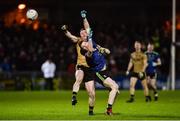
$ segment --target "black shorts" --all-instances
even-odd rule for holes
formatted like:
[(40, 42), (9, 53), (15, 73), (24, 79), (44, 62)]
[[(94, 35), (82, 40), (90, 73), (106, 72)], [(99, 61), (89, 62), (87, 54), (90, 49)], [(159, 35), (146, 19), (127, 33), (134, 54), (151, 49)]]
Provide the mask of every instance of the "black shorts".
[(146, 73), (146, 76), (151, 78), (152, 79), (156, 79), (157, 77), (157, 73), (153, 72), (155, 73)]
[(137, 78), (139, 80), (143, 80), (147, 77), (146, 76), (145, 72), (143, 72), (143, 76), (141, 77), (140, 78), (139, 73), (133, 72), (131, 72), (130, 76), (133, 77)]
[(82, 65), (76, 65), (76, 70), (81, 70), (85, 73), (84, 74), (83, 82), (86, 82), (94, 80), (94, 72), (88, 67), (86, 67)]
[(107, 79), (109, 77), (106, 70), (104, 71), (96, 72), (94, 77), (95, 81), (96, 81), (104, 86), (103, 83), (103, 81)]

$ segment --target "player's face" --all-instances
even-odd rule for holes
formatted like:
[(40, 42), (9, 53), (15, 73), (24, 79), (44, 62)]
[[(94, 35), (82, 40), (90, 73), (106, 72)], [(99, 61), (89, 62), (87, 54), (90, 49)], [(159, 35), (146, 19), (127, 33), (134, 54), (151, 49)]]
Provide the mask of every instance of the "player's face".
[(89, 46), (90, 46), (88, 42), (82, 42), (81, 46), (83, 49), (88, 51), (89, 50)]
[(81, 30), (80, 32), (80, 36), (83, 40), (84, 41), (88, 40), (87, 39), (88, 34), (87, 34), (86, 30)]
[(140, 50), (141, 48), (141, 43), (137, 42), (136, 41), (134, 46), (136, 50)]
[(149, 51), (153, 51), (154, 47), (152, 44), (148, 44), (148, 48), (147, 46), (148, 50)]

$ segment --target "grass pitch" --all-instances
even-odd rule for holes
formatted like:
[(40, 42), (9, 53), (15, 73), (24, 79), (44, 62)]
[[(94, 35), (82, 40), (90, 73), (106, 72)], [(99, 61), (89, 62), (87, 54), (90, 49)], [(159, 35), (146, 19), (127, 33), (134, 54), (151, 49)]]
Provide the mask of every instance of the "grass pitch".
[(114, 116), (108, 116), (104, 114), (106, 108), (108, 95), (108, 91), (96, 91), (96, 103), (94, 111), (96, 115), (92, 116), (88, 116), (88, 97), (86, 91), (80, 91), (78, 95), (78, 104), (74, 107), (71, 106), (71, 91), (33, 91), (31, 92), (0, 92), (0, 119), (3, 120), (9, 119), (26, 120), (43, 120), (47, 119), (62, 120), (103, 120), (123, 120), (121, 119), (127, 120), (131, 119), (138, 120), (154, 120), (152, 119), (160, 120), (158, 119), (165, 120), (180, 120), (180, 91), (163, 91), (159, 92), (159, 97), (160, 97), (158, 102), (154, 102), (146, 103), (142, 91), (136, 91), (135, 102), (130, 104), (125, 102), (129, 97), (128, 91), (121, 91), (121, 93), (118, 97), (113, 108)]

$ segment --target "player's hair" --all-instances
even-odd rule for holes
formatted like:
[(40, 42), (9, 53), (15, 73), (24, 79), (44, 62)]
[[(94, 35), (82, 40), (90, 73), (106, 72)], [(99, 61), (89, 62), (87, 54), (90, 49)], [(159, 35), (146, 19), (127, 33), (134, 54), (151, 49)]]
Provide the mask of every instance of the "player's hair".
[(154, 45), (154, 44), (151, 40), (149, 43), (148, 41), (148, 45), (151, 44), (149, 45)]
[(142, 43), (142, 42), (138, 40), (136, 40), (135, 43), (143, 44)]

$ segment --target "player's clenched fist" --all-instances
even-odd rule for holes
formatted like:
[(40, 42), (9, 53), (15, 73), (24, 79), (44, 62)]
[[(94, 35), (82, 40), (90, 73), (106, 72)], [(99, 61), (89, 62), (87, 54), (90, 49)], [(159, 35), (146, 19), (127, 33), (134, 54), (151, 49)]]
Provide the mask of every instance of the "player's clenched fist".
[(126, 75), (128, 76), (130, 72), (128, 71), (126, 71)]
[(140, 78), (143, 78), (144, 74), (143, 72), (139, 72), (138, 74)]
[(63, 25), (61, 28), (62, 31), (67, 31), (67, 27), (68, 29), (67, 25)]
[(81, 16), (82, 18), (86, 18), (86, 15), (87, 11), (83, 10), (81, 12)]

